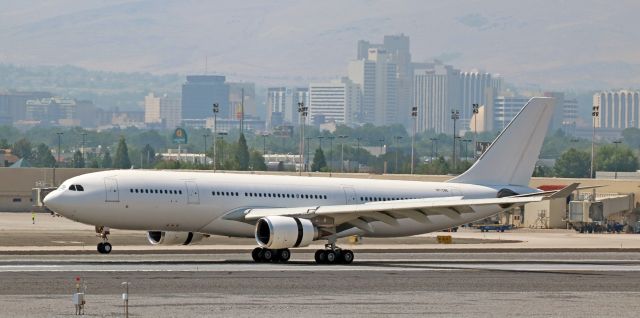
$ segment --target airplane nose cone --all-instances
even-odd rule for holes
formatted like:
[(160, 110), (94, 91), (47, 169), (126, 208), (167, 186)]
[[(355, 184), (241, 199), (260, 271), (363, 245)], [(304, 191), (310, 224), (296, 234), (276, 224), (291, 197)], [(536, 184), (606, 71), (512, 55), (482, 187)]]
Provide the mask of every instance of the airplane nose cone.
[(60, 194), (55, 191), (50, 193), (43, 199), (43, 201), (44, 205), (51, 210), (55, 212), (59, 212), (60, 208)]

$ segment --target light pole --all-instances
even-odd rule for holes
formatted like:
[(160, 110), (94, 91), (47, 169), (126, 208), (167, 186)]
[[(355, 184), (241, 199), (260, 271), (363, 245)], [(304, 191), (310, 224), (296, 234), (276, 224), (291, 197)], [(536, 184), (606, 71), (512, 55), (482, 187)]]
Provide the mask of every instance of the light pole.
[(414, 172), (414, 166), (415, 162), (414, 157), (415, 139), (417, 122), (417, 107), (413, 106), (411, 114), (413, 121), (413, 129), (411, 145), (411, 165), (410, 172), (413, 176)]
[(333, 155), (333, 141), (335, 137), (336, 136), (328, 136), (327, 138), (329, 139), (330, 143), (330, 152), (329, 167), (329, 171), (330, 177), (332, 173)]
[(359, 173), (360, 155), (360, 142), (362, 138), (360, 137), (358, 137), (356, 138), (357, 142), (356, 159), (357, 169), (356, 169)]
[(451, 118), (453, 121), (453, 149), (452, 147), (453, 154), (452, 158), (453, 162), (453, 168), (454, 174), (457, 170), (456, 163), (456, 134), (457, 136), (456, 127), (456, 122), (459, 118), (459, 111), (457, 110), (452, 110), (451, 113)]
[(86, 166), (85, 155), (85, 141), (87, 134), (88, 133), (84, 132), (80, 135), (82, 135), (82, 150), (81, 152), (83, 165), (82, 169), (83, 168)]
[(395, 146), (395, 166), (394, 173), (398, 174), (398, 142), (401, 138), (402, 140), (402, 136), (394, 136)]
[(300, 146), (299, 159), (301, 166), (299, 170), (299, 175), (303, 174), (302, 173), (303, 167), (304, 167), (306, 171), (306, 160), (304, 157), (305, 146), (305, 142), (304, 131), (306, 123), (306, 119), (308, 112), (308, 107), (304, 106), (304, 102), (298, 102), (298, 112), (300, 116), (301, 133), (300, 140)]
[(263, 156), (267, 155), (266, 154), (266, 137), (270, 135), (270, 134), (265, 132), (261, 134), (263, 138)]
[(61, 160), (61, 138), (64, 133), (62, 132), (57, 132), (58, 140), (58, 145), (57, 160), (57, 164), (56, 166), (60, 164)]
[[(206, 161), (207, 142), (207, 138), (211, 135), (207, 134), (203, 134), (204, 142), (204, 151), (203, 164), (205, 165), (207, 164)], [(215, 144), (215, 139), (214, 142)], [(149, 157), (149, 153), (148, 156)], [(148, 159), (149, 162), (149, 158)]]
[(593, 126), (592, 137), (591, 158), (590, 175), (592, 179), (595, 177), (594, 165), (595, 149), (595, 135), (596, 121), (599, 116), (599, 106), (594, 105), (592, 108), (592, 120)]
[(473, 150), (473, 157), (475, 160), (477, 152), (475, 149), (476, 149), (477, 139), (477, 119), (479, 112), (479, 104), (473, 104), (472, 107), (472, 112), (474, 115), (474, 134), (472, 152)]
[(319, 136), (317, 137), (319, 141), (319, 147), (322, 151), (322, 141), (324, 138), (324, 136)]
[[(431, 150), (431, 162), (433, 162), (434, 158), (437, 158), (437, 143), (439, 139), (434, 137), (435, 138), (430, 138), (431, 143), (432, 141)], [(434, 154), (434, 148), (435, 150), (435, 157)]]
[(309, 162), (310, 157), (309, 153), (310, 149), (310, 140), (313, 138), (309, 137), (306, 137), (305, 140), (307, 142), (302, 144), (305, 146), (306, 146), (306, 150), (305, 167), (305, 171), (310, 171), (310, 166)]
[[(345, 172), (344, 171), (344, 142), (342, 141), (340, 141), (341, 149), (341, 173)], [(338, 138), (341, 139), (345, 139), (349, 137), (345, 135), (344, 135), (339, 135)]]
[(213, 107), (212, 109), (214, 117), (214, 135), (213, 158), (213, 169), (214, 173), (215, 173), (217, 166), (217, 158), (216, 154), (217, 142), (217, 115), (219, 111), (219, 104), (217, 103), (213, 103)]

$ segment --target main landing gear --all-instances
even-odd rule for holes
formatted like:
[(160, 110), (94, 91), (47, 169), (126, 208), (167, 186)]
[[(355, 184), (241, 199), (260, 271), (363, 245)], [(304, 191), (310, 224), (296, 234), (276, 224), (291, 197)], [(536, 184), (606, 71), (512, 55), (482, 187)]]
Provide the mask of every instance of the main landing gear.
[(320, 249), (315, 252), (315, 260), (317, 264), (349, 264), (353, 262), (354, 258), (354, 253), (350, 250), (345, 250), (338, 247), (334, 243), (330, 243), (325, 245), (325, 249)]
[(290, 258), (291, 254), (289, 249), (272, 249), (257, 247), (252, 251), (252, 257), (255, 262), (275, 262), (273, 263), (282, 262), (287, 262)]
[(108, 236), (110, 233), (110, 231), (108, 227), (100, 226), (96, 226), (95, 229), (98, 237), (99, 237), (104, 241), (102, 242), (97, 244), (97, 251), (101, 254), (109, 254), (112, 250), (112, 246), (108, 241)]

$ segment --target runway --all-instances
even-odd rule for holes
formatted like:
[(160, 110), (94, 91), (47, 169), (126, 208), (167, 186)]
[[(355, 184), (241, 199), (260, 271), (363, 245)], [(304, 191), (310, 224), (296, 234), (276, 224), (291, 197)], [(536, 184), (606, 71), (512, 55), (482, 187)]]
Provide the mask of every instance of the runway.
[(122, 314), (121, 282), (131, 282), (131, 316), (145, 317), (210, 316), (246, 317), (258, 315), (266, 317), (315, 317), (323, 315), (360, 316), (498, 317), (531, 316), (554, 317), (614, 316), (635, 317), (638, 311), (637, 299), (640, 294), (640, 253), (620, 252), (602, 253), (359, 253), (352, 265), (315, 266), (309, 253), (296, 253), (289, 264), (253, 264), (246, 254), (93, 255), (0, 255), (0, 316), (20, 316), (39, 317), (66, 316), (73, 313), (71, 298), (76, 276), (83, 277), (87, 286), (87, 313), (91, 316), (116, 317)]

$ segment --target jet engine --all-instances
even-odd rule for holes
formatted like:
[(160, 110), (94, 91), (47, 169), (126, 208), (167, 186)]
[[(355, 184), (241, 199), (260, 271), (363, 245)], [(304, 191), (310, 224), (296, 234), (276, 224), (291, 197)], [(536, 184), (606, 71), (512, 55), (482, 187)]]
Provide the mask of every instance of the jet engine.
[(268, 216), (258, 220), (255, 231), (255, 237), (258, 244), (263, 247), (271, 249), (279, 249), (308, 246), (313, 240), (318, 238), (318, 228), (314, 226), (310, 220), (301, 218), (280, 216)]
[(197, 242), (201, 241), (205, 235), (199, 233), (187, 232), (176, 232), (154, 231), (148, 231), (146, 235), (148, 240), (150, 244), (155, 245), (188, 245)]

